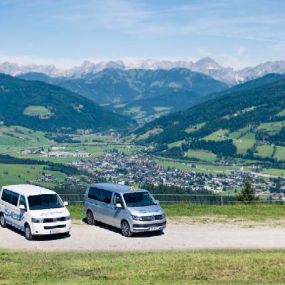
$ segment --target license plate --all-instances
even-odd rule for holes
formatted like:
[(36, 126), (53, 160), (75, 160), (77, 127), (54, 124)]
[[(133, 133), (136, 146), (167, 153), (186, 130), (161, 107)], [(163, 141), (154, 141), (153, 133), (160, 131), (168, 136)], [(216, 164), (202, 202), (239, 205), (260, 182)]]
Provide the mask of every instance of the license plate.
[(52, 229), (51, 231), (50, 229), (50, 234), (56, 234), (60, 233), (60, 230), (58, 229)]
[(150, 227), (149, 231), (150, 230), (151, 231), (155, 231), (159, 230), (159, 227)]

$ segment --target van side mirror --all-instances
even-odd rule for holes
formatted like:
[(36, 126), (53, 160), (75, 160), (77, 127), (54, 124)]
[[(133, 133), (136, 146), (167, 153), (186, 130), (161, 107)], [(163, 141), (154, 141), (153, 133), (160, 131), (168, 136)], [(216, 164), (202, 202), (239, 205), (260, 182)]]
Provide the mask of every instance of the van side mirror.
[(20, 205), (19, 208), (21, 211), (26, 211), (26, 206), (24, 205)]
[(69, 204), (66, 200), (63, 204), (64, 206), (68, 206)]
[(160, 205), (160, 202), (157, 200), (156, 200), (153, 202), (157, 205)]
[(124, 206), (120, 203), (116, 203), (115, 206), (115, 208), (122, 209), (123, 207)]

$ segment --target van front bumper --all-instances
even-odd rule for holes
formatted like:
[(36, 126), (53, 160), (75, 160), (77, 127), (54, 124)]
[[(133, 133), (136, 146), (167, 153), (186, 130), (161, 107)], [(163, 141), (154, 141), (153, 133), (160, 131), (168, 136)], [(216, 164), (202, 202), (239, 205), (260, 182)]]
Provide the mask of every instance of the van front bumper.
[(68, 221), (51, 223), (33, 223), (31, 229), (33, 235), (49, 235), (62, 234), (70, 232), (71, 228), (71, 222), (69, 219)]
[(132, 226), (132, 232), (145, 232), (156, 231), (160, 231), (166, 228), (166, 220), (157, 220), (159, 221), (145, 222), (141, 222), (135, 221)]

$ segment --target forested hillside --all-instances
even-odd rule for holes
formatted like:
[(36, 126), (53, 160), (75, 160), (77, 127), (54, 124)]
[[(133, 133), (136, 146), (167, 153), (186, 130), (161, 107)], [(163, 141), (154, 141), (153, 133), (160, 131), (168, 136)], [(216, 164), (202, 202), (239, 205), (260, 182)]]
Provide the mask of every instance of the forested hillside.
[(91, 101), (77, 94), (56, 86), (37, 81), (29, 81), (23, 80), (2, 74), (0, 74), (0, 121), (7, 126), (12, 125), (19, 125), (36, 130), (51, 131), (62, 129), (68, 129), (72, 130), (81, 129), (90, 129), (100, 131), (105, 131), (111, 129), (125, 129), (132, 125), (132, 120), (114, 113), (103, 108)]
[(264, 78), (263, 85), (261, 79), (233, 88), (231, 93), (227, 92), (220, 97), (211, 100), (193, 107), (187, 110), (163, 117), (152, 122), (141, 128), (136, 131), (136, 141), (147, 144), (151, 143), (156, 146), (155, 150), (161, 154), (179, 157), (195, 157), (197, 151), (207, 152), (205, 154), (220, 156), (236, 156), (259, 159), (272, 160), (285, 160), (285, 79), (277, 80), (280, 79), (277, 75), (275, 79), (266, 77)]

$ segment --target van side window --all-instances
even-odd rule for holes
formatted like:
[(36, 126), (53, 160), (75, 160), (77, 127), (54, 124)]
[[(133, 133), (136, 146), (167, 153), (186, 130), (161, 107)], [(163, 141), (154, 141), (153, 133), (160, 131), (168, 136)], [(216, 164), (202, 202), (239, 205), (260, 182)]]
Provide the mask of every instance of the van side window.
[(117, 193), (115, 193), (114, 196), (113, 202), (115, 206), (118, 202), (119, 203), (123, 205), (122, 199), (120, 195)]
[(109, 204), (111, 203), (112, 196), (112, 192), (111, 192), (107, 190), (101, 189), (94, 187), (90, 187), (89, 190), (88, 194), (88, 198), (91, 199), (95, 200)]
[(111, 203), (112, 193), (112, 192), (105, 190), (101, 189), (100, 192), (100, 201), (106, 203), (106, 204), (110, 204)]
[(4, 189), (2, 193), (2, 195), (1, 199), (5, 202), (10, 203), (10, 199), (9, 201), (10, 196), (9, 192), (11, 192), (6, 189)]
[(25, 206), (26, 210), (27, 209), (26, 200), (24, 196), (22, 194), (20, 197), (19, 207), (20, 206), (22, 205)]
[(99, 201), (100, 189), (94, 187), (90, 187), (89, 190), (88, 194), (88, 198), (91, 199)]
[(10, 200), (12, 205), (17, 206), (18, 205), (19, 195), (19, 194), (14, 192), (10, 192), (11, 197)]
[(2, 195), (2, 200), (15, 206), (17, 206), (19, 198), (19, 194), (8, 190), (6, 189), (4, 189)]

